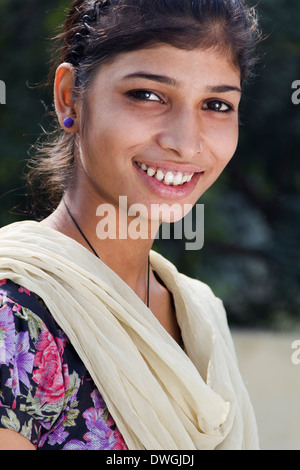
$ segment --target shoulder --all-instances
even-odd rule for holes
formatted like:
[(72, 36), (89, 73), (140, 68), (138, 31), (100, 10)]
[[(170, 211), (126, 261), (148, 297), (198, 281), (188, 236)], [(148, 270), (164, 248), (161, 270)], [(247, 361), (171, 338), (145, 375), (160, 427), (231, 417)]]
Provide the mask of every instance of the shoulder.
[[(29, 291), (23, 287), (17, 284), (10, 280), (0, 280), (0, 305), (3, 307), (10, 308), (14, 314), (20, 313), (21, 318), (25, 316), (27, 311), (31, 311), (31, 313), (35, 313), (36, 315), (40, 316), (41, 320), (49, 324), (52, 328), (56, 326), (52, 318), (52, 317), (48, 311), (46, 306), (40, 298), (34, 293)], [(19, 315), (14, 315), (17, 317)]]
[(209, 311), (213, 312), (219, 317), (226, 317), (226, 313), (223, 302), (214, 292), (210, 286), (202, 281), (198, 279), (190, 277), (182, 273), (178, 273), (177, 278), (178, 284), (180, 285), (181, 291), (185, 296), (189, 298), (189, 302), (193, 302), (197, 304), (201, 303), (201, 305), (206, 307)]
[(183, 274), (179, 274), (183, 288), (184, 294), (187, 303), (193, 312), (195, 317), (209, 325), (215, 336), (221, 338), (234, 359), (236, 357), (235, 348), (228, 322), (227, 313), (222, 300), (217, 296), (215, 294), (210, 286), (203, 282), (197, 279), (189, 277)]
[(177, 299), (177, 305), (184, 310), (184, 306), (186, 306), (197, 315), (197, 313), (212, 322), (218, 324), (222, 324), (223, 328), (227, 323), (227, 315), (222, 300), (216, 296), (212, 289), (205, 283), (195, 278), (190, 277), (187, 275), (178, 271), (174, 264), (155, 251), (151, 251), (151, 261), (155, 270), (168, 288)]
[(29, 338), (32, 345), (36, 348), (43, 337), (45, 337), (46, 331), (48, 337), (54, 340), (59, 338), (63, 342), (63, 333), (58, 327), (43, 301), (34, 293), (29, 291), (23, 287), (9, 280), (0, 280), (0, 329), (3, 328), (3, 322), (7, 322), (14, 326), (15, 341), (19, 333), (26, 334)]
[(101, 450), (105, 448), (124, 448), (125, 444), (102, 398), (83, 363), (63, 331), (58, 327), (49, 311), (40, 298), (33, 293), (10, 281), (2, 280), (0, 286), (0, 429), (13, 430), (29, 439), (36, 447), (55, 450), (68, 449), (72, 450), (81, 449)]
[(65, 346), (67, 340), (55, 324), (50, 314), (35, 295), (10, 281), (0, 280), (0, 380), (1, 384), (0, 397), (0, 415), (1, 427), (14, 430), (21, 433), (34, 442), (38, 437), (41, 427), (47, 428), (55, 422), (62, 411), (65, 399), (67, 379), (63, 362), (63, 354)]

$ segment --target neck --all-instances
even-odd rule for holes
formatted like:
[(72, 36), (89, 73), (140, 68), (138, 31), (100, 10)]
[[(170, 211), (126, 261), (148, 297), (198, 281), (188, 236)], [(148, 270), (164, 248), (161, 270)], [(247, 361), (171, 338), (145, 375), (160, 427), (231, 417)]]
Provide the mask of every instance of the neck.
[[(67, 192), (64, 199), (53, 214), (42, 223), (55, 229), (74, 239), (92, 252), (97, 256), (132, 288), (141, 299), (147, 304), (147, 298), (149, 294), (149, 285), (153, 279), (153, 274), (150, 270), (150, 279), (148, 268), (149, 252), (154, 241), (149, 236), (138, 239), (133, 239), (128, 236), (124, 236), (128, 231), (130, 221), (125, 213), (120, 213), (120, 207), (113, 216), (114, 220), (97, 216), (97, 209), (99, 206), (99, 200), (93, 202), (93, 197), (88, 197), (88, 204), (77, 198), (75, 194)], [(114, 227), (116, 233), (111, 235), (120, 235), (109, 238), (99, 237), (99, 232), (106, 226), (106, 231)], [(148, 223), (144, 223), (143, 228), (144, 232), (149, 232)]]

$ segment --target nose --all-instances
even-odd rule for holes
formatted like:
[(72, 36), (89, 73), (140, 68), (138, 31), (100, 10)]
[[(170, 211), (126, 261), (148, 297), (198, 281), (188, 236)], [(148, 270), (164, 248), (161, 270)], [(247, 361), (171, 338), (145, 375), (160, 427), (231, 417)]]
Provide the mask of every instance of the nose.
[(161, 148), (176, 155), (184, 160), (189, 161), (193, 159), (203, 151), (203, 142), (201, 135), (199, 117), (195, 111), (187, 110), (184, 113), (183, 111), (170, 115), (164, 125), (164, 129), (158, 134), (158, 142)]

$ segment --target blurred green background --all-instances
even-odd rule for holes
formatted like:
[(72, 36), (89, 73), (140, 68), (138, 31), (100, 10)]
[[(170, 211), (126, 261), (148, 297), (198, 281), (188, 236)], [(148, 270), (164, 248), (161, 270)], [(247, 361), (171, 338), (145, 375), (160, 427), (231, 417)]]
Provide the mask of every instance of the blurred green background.
[[(199, 202), (205, 205), (205, 243), (201, 251), (185, 251), (183, 240), (156, 240), (155, 247), (174, 262), (182, 272), (200, 279), (209, 284), (217, 295), (222, 298), (227, 309), (230, 326), (293, 331), (300, 327), (300, 166), (299, 162), (300, 140), (300, 106), (292, 103), (292, 83), (300, 78), (300, 0), (261, 0), (257, 6), (265, 39), (260, 46), (261, 59), (256, 71), (256, 78), (245, 89), (241, 110), (240, 143), (236, 155), (219, 180)], [(47, 78), (50, 57), (49, 40), (64, 17), (70, 0), (1, 0), (0, 9), (1, 26), (0, 37), (0, 79), (6, 83), (6, 104), (0, 107), (0, 226), (25, 218), (26, 200), (24, 183), (21, 178), (29, 151), (44, 128), (49, 129), (47, 109), (52, 106), (52, 96), (40, 86)]]

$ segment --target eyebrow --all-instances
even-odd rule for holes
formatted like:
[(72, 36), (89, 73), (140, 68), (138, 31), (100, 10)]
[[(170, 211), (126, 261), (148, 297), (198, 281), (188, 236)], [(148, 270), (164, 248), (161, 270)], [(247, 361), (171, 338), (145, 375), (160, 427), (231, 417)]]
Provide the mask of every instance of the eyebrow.
[(155, 74), (151, 74), (142, 72), (137, 72), (126, 75), (122, 78), (124, 79), (139, 78), (141, 78), (154, 81), (175, 87), (179, 87), (180, 85), (178, 81), (169, 77)]
[(235, 91), (241, 93), (242, 91), (239, 87), (227, 85), (217, 85), (215, 86), (209, 86), (206, 88), (208, 92), (213, 93), (223, 93)]
[[(176, 80), (167, 76), (155, 74), (151, 74), (142, 72), (136, 72), (127, 75), (123, 77), (123, 80), (128, 79), (141, 78), (153, 81), (171, 86), (177, 88), (179, 88), (181, 84)], [(205, 90), (209, 93), (225, 93), (235, 91), (241, 93), (241, 89), (239, 87), (228, 85), (224, 85), (220, 84), (220, 85), (211, 86), (207, 86)]]

